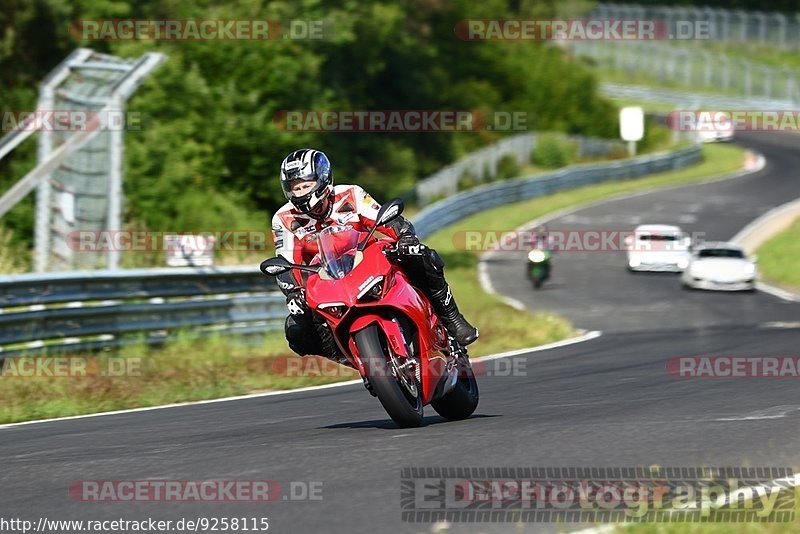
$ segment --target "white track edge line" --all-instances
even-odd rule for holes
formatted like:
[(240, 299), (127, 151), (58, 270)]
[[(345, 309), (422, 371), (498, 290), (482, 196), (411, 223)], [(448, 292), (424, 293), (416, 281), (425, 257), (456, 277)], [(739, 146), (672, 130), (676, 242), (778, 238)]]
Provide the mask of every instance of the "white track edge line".
[[(362, 379), (358, 379), (300, 388), (248, 394), (236, 396), (168, 404), (163, 405), (135, 408), (85, 414), (4, 424), (0, 425), (0, 430), (29, 425), (107, 416), (126, 414), (159, 410), (171, 408), (209, 404), (299, 393), (309, 392), (348, 386), (362, 383)], [(485, 361), (533, 352), (539, 352), (595, 339), (601, 335), (600, 331), (584, 331), (573, 337), (543, 345), (498, 353), (470, 359), (472, 361)]]

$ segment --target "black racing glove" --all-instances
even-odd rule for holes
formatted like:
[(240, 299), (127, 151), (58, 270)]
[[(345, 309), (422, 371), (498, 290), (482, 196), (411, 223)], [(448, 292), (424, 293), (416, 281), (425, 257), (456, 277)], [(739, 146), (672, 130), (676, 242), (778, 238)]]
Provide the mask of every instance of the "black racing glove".
[(397, 252), (400, 257), (407, 256), (418, 255), (422, 254), (420, 241), (416, 235), (412, 233), (407, 233), (399, 236), (397, 243)]
[(305, 298), (305, 293), (302, 287), (291, 291), (287, 294), (286, 299), (288, 310), (291, 315), (304, 315), (310, 311)]

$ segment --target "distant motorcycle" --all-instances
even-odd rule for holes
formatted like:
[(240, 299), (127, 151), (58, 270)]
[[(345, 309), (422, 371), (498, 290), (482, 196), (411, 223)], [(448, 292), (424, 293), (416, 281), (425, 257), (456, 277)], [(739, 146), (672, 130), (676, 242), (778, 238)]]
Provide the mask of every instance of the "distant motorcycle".
[(551, 252), (537, 246), (528, 252), (526, 271), (528, 278), (532, 281), (534, 288), (538, 289), (542, 287), (543, 283), (550, 277), (551, 265)]
[(383, 205), (378, 213), (376, 224), (367, 232), (358, 232), (348, 225), (329, 227), (317, 233), (318, 259), (309, 265), (292, 264), (280, 256), (266, 260), (260, 265), (264, 275), (273, 276), (295, 269), (310, 272), (306, 287), (308, 304), (328, 325), (339, 348), (362, 377), (369, 392), (376, 396), (392, 419), (401, 427), (420, 426), (423, 416), (423, 406), (429, 404), (442, 416), (451, 420), (465, 419), (473, 413), (479, 401), (478, 386), (467, 355), (467, 349), (451, 339), (427, 298), (409, 283), (405, 275), (393, 260), (396, 256), (395, 241), (388, 238), (374, 239), (374, 230), (400, 215), (403, 207), (402, 201), (394, 200)]

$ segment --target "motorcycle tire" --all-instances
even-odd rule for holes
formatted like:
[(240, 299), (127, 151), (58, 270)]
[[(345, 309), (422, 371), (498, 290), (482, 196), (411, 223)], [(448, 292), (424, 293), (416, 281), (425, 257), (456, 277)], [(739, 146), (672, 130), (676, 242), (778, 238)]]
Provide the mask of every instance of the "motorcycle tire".
[(479, 394), (478, 385), (473, 372), (472, 368), (468, 359), (459, 360), (459, 376), (458, 381), (453, 389), (446, 395), (440, 399), (432, 402), (431, 405), (438, 414), (447, 419), (452, 420), (462, 420), (468, 418), (475, 410), (479, 402)]
[(394, 422), (401, 427), (417, 427), (421, 425), (423, 418), (423, 408), (420, 384), (416, 383), (417, 394), (414, 399), (408, 390), (392, 374), (389, 369), (388, 360), (391, 356), (382, 342), (382, 334), (378, 326), (373, 324), (355, 334), (355, 341), (366, 369), (370, 385), (385, 410)]

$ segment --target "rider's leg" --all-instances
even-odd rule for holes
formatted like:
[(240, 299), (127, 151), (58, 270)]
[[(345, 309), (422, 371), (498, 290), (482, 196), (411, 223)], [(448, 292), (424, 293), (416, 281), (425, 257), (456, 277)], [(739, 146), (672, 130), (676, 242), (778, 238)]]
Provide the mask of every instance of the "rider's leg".
[(299, 315), (288, 315), (285, 324), (285, 334), (290, 348), (300, 356), (313, 355), (319, 355), (351, 368), (352, 365), (338, 348), (328, 327), (314, 321), (310, 313)]
[(435, 250), (421, 244), (419, 248), (419, 254), (409, 254), (401, 257), (401, 264), (411, 283), (424, 292), (430, 301), (451, 336), (462, 345), (467, 345), (475, 341), (479, 335), (478, 330), (468, 322), (460, 312), (444, 275), (444, 262)]

